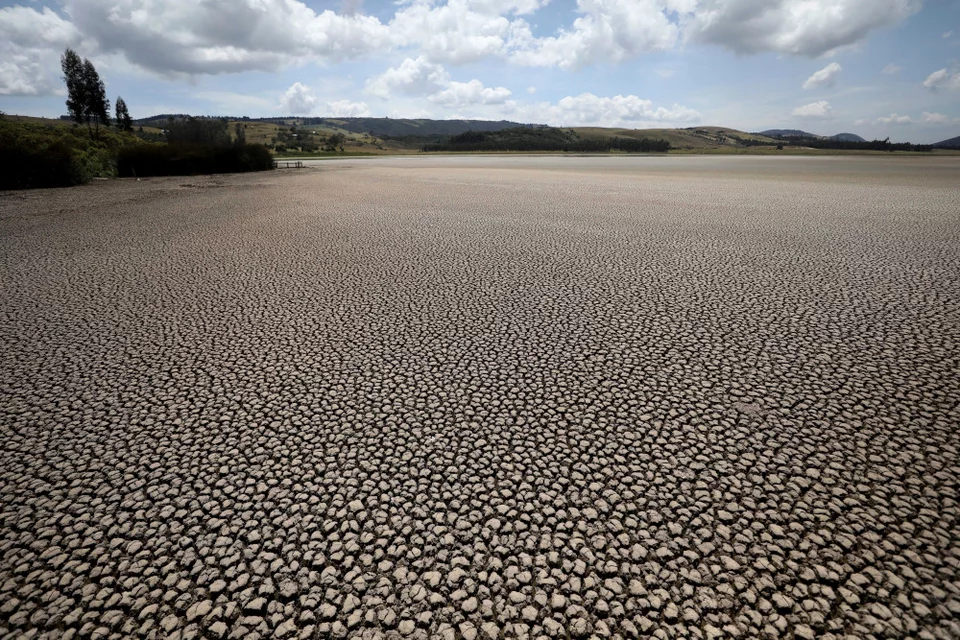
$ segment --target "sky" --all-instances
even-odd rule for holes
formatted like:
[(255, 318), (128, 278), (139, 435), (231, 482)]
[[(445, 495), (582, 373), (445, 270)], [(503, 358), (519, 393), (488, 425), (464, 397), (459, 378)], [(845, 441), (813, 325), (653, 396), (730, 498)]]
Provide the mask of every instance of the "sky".
[(632, 128), (720, 126), (750, 131), (791, 127), (823, 135), (852, 132), (869, 139), (890, 137), (893, 141), (933, 142), (960, 135), (960, 0), (396, 0), (0, 0), (0, 108), (4, 113), (56, 117), (67, 112), (58, 58), (67, 46), (93, 62), (106, 84), (108, 97), (122, 96), (134, 118), (164, 113), (236, 116), (351, 116), (501, 119), (564, 126), (614, 126)]

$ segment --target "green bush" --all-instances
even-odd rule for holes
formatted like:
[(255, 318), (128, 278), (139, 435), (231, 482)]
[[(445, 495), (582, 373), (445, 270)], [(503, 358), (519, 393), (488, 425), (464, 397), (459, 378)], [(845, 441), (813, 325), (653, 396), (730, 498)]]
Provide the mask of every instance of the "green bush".
[(78, 127), (56, 126), (0, 119), (0, 165), (3, 169), (0, 173), (0, 189), (30, 189), (44, 187), (67, 187), (88, 182), (95, 177), (116, 175), (115, 149), (126, 142), (111, 133), (92, 140), (87, 131)]
[(216, 173), (232, 173), (269, 170), (274, 168), (273, 158), (268, 149), (261, 145), (203, 146), (161, 145), (143, 145), (136, 147), (128, 147), (120, 150), (117, 160), (117, 173), (122, 177), (134, 177), (207, 174)]
[(95, 177), (129, 176), (184, 175), (254, 171), (273, 169), (273, 159), (268, 149), (259, 145), (180, 146), (147, 142), (133, 133), (101, 128), (98, 135), (92, 137), (86, 127), (20, 121), (9, 117), (0, 117), (0, 189), (18, 189), (73, 186), (86, 183)]
[(133, 136), (102, 129), (98, 137), (92, 138), (87, 129), (75, 126), (52, 125), (18, 121), (3, 117), (0, 121), (0, 189), (18, 189), (73, 186), (86, 183), (95, 177), (116, 176), (116, 153), (118, 149), (128, 145), (141, 143)]

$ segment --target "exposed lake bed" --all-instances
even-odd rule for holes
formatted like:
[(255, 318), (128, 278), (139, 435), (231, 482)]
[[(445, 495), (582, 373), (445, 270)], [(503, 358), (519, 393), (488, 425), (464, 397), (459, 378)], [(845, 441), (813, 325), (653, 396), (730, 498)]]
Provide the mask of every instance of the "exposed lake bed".
[(79, 188), (2, 194), (0, 205), (0, 634), (191, 637), (635, 637), (661, 630), (665, 637), (955, 637), (960, 634), (960, 375), (960, 158), (459, 156), (320, 161), (305, 169), (251, 175), (106, 181)]

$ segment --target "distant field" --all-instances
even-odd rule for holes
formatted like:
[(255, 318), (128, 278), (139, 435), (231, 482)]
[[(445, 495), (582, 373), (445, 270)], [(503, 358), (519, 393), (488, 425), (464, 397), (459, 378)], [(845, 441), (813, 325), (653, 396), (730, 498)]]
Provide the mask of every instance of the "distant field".
[(762, 142), (774, 147), (779, 143), (775, 139), (728, 128), (716, 127), (699, 127), (691, 129), (638, 129), (581, 127), (572, 129), (583, 138), (599, 139), (617, 137), (652, 138), (668, 140), (674, 150), (707, 149), (743, 149), (737, 139)]

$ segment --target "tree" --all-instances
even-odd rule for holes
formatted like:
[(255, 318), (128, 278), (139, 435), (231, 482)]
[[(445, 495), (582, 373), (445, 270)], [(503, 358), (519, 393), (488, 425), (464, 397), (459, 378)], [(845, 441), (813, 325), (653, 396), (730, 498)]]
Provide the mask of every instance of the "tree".
[(68, 94), (66, 105), (70, 114), (78, 124), (86, 123), (92, 136), (90, 125), (94, 121), (98, 134), (100, 122), (109, 127), (110, 120), (108, 115), (110, 104), (105, 94), (105, 86), (94, 66), (88, 59), (81, 61), (80, 57), (71, 49), (67, 48), (61, 58), (61, 67), (64, 74), (63, 78), (67, 86)]
[(125, 131), (132, 131), (133, 127), (132, 120), (125, 102), (122, 97), (118, 96), (115, 105), (115, 113), (116, 123), (118, 127)]
[(76, 123), (81, 124), (88, 123), (88, 102), (86, 88), (83, 75), (83, 62), (73, 49), (67, 48), (61, 58), (61, 67), (63, 72), (68, 94), (66, 105), (70, 114)]
[(88, 59), (84, 59), (83, 76), (85, 86), (88, 93), (88, 104), (89, 114), (95, 122), (97, 133), (99, 133), (99, 128), (100, 122), (109, 127), (110, 122), (109, 113), (110, 103), (106, 96), (104, 83), (93, 65)]
[(328, 137), (326, 142), (325, 149), (327, 151), (336, 151), (338, 147), (341, 152), (343, 151), (343, 146), (346, 140), (346, 136), (339, 132)]
[(231, 145), (231, 138), (228, 128), (228, 122), (224, 119), (202, 118), (189, 117), (185, 119), (176, 119), (169, 117), (166, 129), (166, 139), (171, 144), (186, 146), (226, 147)]

